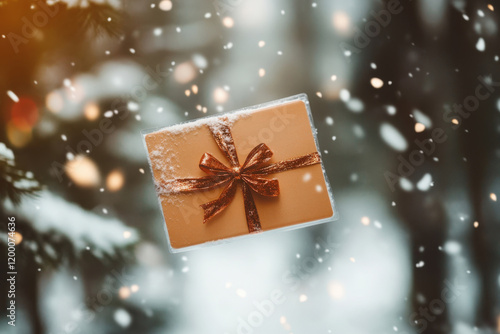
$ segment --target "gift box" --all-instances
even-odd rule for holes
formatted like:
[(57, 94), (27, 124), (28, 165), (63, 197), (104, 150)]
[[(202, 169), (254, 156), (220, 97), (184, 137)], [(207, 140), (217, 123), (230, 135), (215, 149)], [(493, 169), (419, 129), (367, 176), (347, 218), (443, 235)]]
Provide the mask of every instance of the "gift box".
[(211, 116), (173, 126), (147, 130), (142, 133), (162, 212), (171, 251), (177, 252), (273, 230), (297, 228), (335, 220), (337, 216), (332, 193), (322, 162), (307, 96), (303, 94), (215, 116)]

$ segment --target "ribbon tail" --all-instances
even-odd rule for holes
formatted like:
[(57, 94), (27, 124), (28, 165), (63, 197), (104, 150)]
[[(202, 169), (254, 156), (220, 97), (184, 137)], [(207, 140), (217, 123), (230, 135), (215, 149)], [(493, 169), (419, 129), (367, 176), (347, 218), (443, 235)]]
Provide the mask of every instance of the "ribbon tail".
[(314, 152), (306, 155), (291, 159), (278, 162), (258, 169), (259, 170), (252, 171), (252, 174), (257, 175), (265, 175), (282, 172), (289, 170), (313, 165), (321, 163), (321, 159), (318, 152)]
[(245, 211), (248, 228), (249, 233), (259, 232), (262, 230), (260, 220), (254, 200), (252, 194), (251, 189), (246, 182), (242, 182)]
[(220, 196), (215, 200), (200, 205), (204, 211), (204, 216), (203, 223), (206, 223), (212, 218), (221, 212), (230, 204), (234, 197), (237, 189), (237, 183), (235, 179), (232, 179), (228, 185), (224, 189)]

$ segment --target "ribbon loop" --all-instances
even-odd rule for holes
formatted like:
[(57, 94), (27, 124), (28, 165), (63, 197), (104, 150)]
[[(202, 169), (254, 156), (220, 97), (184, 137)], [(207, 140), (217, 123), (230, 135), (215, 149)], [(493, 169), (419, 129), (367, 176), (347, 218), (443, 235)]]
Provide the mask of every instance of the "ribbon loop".
[(215, 122), (209, 125), (210, 131), (220, 150), (223, 152), (230, 163), (232, 167), (239, 167), (239, 162), (233, 138), (229, 126), (227, 122), (227, 118), (223, 118), (222, 120)]
[(263, 143), (261, 143), (252, 150), (248, 155), (245, 162), (242, 167), (242, 173), (248, 173), (252, 170), (257, 168), (271, 159), (273, 153), (267, 145)]
[(217, 159), (212, 155), (209, 153), (204, 153), (199, 163), (199, 168), (206, 173), (210, 175), (227, 175), (231, 174), (231, 170), (223, 164)]

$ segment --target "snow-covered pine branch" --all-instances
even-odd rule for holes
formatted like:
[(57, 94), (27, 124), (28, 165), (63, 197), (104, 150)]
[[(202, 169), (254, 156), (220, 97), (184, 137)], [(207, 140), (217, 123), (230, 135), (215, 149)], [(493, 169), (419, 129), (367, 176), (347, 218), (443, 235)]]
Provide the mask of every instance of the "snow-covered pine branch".
[[(58, 262), (66, 257), (80, 258), (84, 253), (90, 253), (101, 261), (106, 262), (122, 257), (121, 250), (138, 242), (138, 234), (136, 230), (125, 225), (119, 220), (115, 218), (106, 218), (92, 212), (87, 211), (79, 206), (64, 199), (44, 189), (36, 198), (23, 197), (19, 205), (15, 206), (11, 201), (5, 201), (4, 206), (8, 214), (15, 216), (18, 226), (17, 230), (22, 232), (23, 228), (32, 229), (34, 238), (30, 239), (26, 235), (22, 243), (37, 255), (36, 262), (42, 262), (47, 259), (51, 262)], [(67, 247), (57, 247), (58, 243)], [(61, 254), (68, 251), (71, 253)]]
[(5, 144), (0, 142), (0, 200), (8, 198), (14, 203), (18, 203), (20, 200), (22, 195), (32, 195), (41, 189), (41, 187), (37, 180), (35, 180), (32, 172), (23, 170), (17, 167), (15, 163), (15, 158), (12, 150), (9, 149)]

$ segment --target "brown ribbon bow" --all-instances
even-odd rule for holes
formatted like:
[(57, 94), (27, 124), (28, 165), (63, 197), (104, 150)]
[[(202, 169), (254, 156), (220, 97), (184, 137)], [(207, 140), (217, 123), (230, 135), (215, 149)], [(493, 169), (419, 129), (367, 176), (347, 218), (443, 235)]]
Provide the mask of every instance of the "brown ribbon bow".
[(244, 164), (240, 166), (234, 142), (227, 119), (208, 125), (211, 133), (219, 148), (230, 163), (230, 167), (226, 166), (209, 153), (204, 153), (199, 164), (200, 169), (207, 173), (207, 176), (196, 178), (187, 178), (162, 181), (161, 186), (167, 193), (182, 193), (213, 189), (228, 182), (218, 199), (209, 202), (201, 205), (204, 210), (203, 224), (224, 210), (231, 202), (235, 195), (238, 181), (242, 186), (247, 224), (250, 233), (261, 231), (261, 224), (251, 190), (263, 196), (275, 197), (279, 195), (279, 183), (277, 179), (268, 179), (261, 176), (317, 164), (320, 163), (320, 156), (318, 152), (287, 160), (263, 166), (270, 160), (273, 153), (265, 143), (258, 144), (248, 155)]

